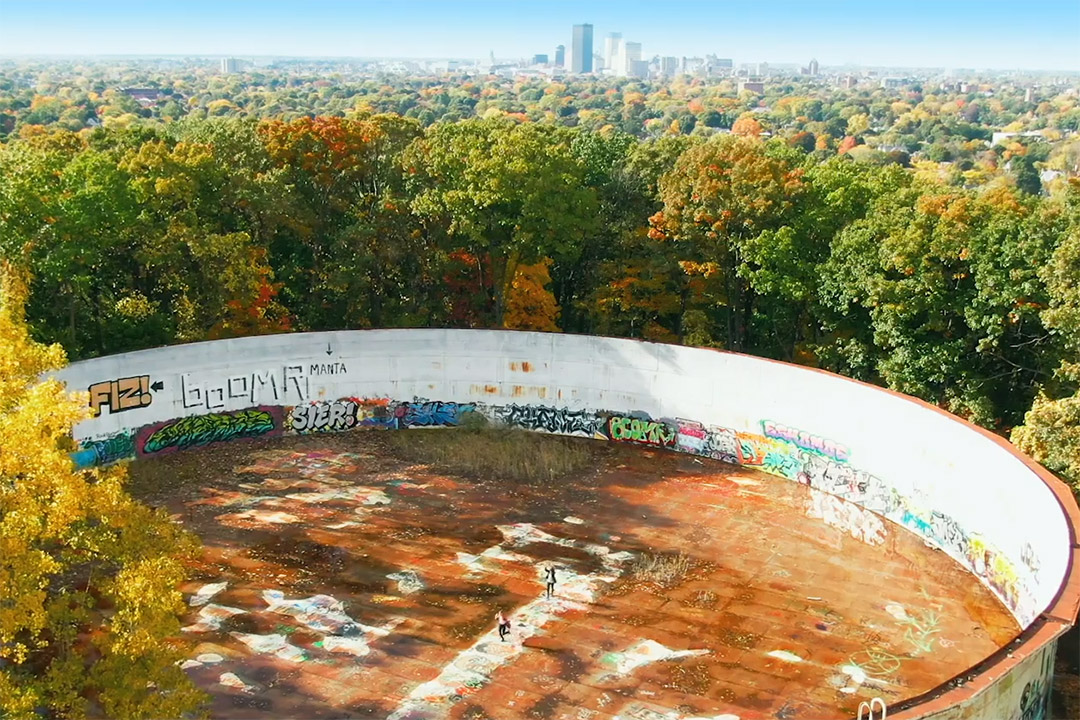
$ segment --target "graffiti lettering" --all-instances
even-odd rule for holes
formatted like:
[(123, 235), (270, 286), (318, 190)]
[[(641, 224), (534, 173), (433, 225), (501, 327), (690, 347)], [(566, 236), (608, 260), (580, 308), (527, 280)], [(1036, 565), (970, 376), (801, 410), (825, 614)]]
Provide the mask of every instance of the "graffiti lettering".
[(329, 402), (314, 402), (293, 407), (288, 414), (285, 428), (299, 433), (322, 432), (335, 432), (348, 430), (358, 426), (358, 414), (359, 402), (352, 399), (343, 399)]
[(601, 426), (600, 421), (594, 413), (583, 410), (576, 411), (546, 406), (524, 406), (513, 404), (494, 408), (496, 419), (509, 426), (560, 434), (593, 436), (597, 434)]
[(211, 410), (224, 408), (227, 402), (239, 400), (249, 402), (253, 404), (269, 400), (282, 401), (293, 399), (300, 401), (306, 400), (309, 394), (309, 379), (301, 365), (286, 366), (279, 372), (272, 371), (251, 373), (227, 378), (225, 382), (220, 384), (207, 383), (201, 384), (193, 380), (189, 374), (181, 375), (181, 391), (184, 408), (204, 407)]
[(791, 442), (803, 449), (830, 457), (838, 461), (845, 461), (851, 456), (847, 447), (816, 435), (777, 423), (766, 420), (761, 422), (765, 436)]
[(347, 370), (345, 364), (341, 362), (317, 364), (311, 364), (309, 370), (308, 374), (313, 376), (320, 375), (331, 375), (346, 374)]
[(612, 440), (638, 443), (663, 447), (669, 447), (674, 445), (677, 433), (675, 429), (662, 422), (621, 416), (611, 416), (608, 420), (608, 429), (609, 435)]
[(215, 442), (254, 437), (271, 433), (276, 427), (275, 412), (279, 412), (280, 408), (261, 408), (225, 413), (216, 413), (187, 417), (161, 424), (148, 426), (140, 432), (141, 441), (138, 445), (145, 455), (206, 445)]
[(89, 404), (95, 414), (99, 414), (103, 406), (109, 408), (110, 413), (116, 413), (138, 408), (149, 406), (153, 400), (151, 389), (158, 390), (163, 389), (164, 385), (160, 381), (151, 385), (149, 375), (141, 375), (100, 382), (90, 385), (88, 389), (90, 395)]

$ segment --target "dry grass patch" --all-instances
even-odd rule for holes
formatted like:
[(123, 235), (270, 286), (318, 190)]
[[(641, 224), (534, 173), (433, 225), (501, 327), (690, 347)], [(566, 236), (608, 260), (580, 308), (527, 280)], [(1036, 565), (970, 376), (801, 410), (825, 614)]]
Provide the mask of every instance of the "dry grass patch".
[(649, 583), (663, 589), (672, 589), (687, 580), (694, 573), (699, 570), (704, 569), (707, 564), (696, 560), (685, 553), (679, 552), (678, 554), (662, 553), (644, 553), (638, 556), (631, 568), (630, 573), (632, 580), (641, 583)]
[(426, 431), (411, 431), (388, 433), (388, 444), (395, 454), (407, 460), (431, 465), (443, 471), (464, 476), (536, 484), (552, 481), (593, 468), (597, 460), (596, 452), (584, 441), (552, 436), (546, 436), (522, 430), (499, 428), (452, 428)]

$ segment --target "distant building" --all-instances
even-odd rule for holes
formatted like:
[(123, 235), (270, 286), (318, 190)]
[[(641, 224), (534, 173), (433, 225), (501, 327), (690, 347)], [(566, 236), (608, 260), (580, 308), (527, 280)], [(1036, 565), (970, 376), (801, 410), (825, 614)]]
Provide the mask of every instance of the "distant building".
[(621, 45), (622, 33), (610, 33), (605, 37), (604, 54), (604, 67), (610, 71), (612, 71), (617, 67), (619, 52)]
[(880, 81), (880, 87), (887, 89), (896, 89), (900, 88), (905, 84), (905, 80), (903, 78), (891, 77), (883, 77)]
[(1023, 132), (996, 132), (992, 133), (991, 146), (998, 145), (1003, 141), (1010, 138), (1015, 137), (1031, 138), (1037, 141), (1041, 141), (1045, 140), (1045, 136), (1038, 130)]
[(819, 75), (819, 64), (816, 59), (812, 59), (809, 64), (808, 69), (810, 76), (815, 76)]
[(759, 94), (764, 93), (764, 83), (759, 80), (740, 80), (738, 84), (738, 92), (741, 93), (745, 91), (753, 92)]
[(549, 56), (546, 54), (537, 54), (533, 56), (532, 63), (534, 65), (546, 65), (549, 61)]
[(673, 77), (678, 70), (678, 58), (671, 56), (661, 58), (660, 63), (660, 73), (666, 77)]
[(570, 72), (576, 74), (593, 72), (593, 26), (589, 24), (573, 25), (571, 56), (569, 66)]
[(144, 106), (149, 106), (155, 104), (166, 92), (156, 88), (125, 88), (120, 91), (131, 97)]
[(229, 74), (241, 72), (242, 68), (242, 61), (236, 58), (222, 58), (220, 64), (221, 72), (225, 74)]
[(554, 64), (559, 67), (565, 67), (565, 45), (557, 45), (555, 53), (555, 59)]
[(769, 71), (769, 66), (767, 62), (759, 62), (756, 66), (755, 74), (760, 77), (768, 77)]
[[(641, 43), (636, 42), (620, 41), (620, 51), (619, 58), (620, 62), (615, 74), (621, 77), (642, 77), (645, 75), (639, 75), (635, 73), (635, 63), (640, 62), (641, 58), (642, 48)], [(647, 75), (647, 62), (646, 67), (644, 74)]]

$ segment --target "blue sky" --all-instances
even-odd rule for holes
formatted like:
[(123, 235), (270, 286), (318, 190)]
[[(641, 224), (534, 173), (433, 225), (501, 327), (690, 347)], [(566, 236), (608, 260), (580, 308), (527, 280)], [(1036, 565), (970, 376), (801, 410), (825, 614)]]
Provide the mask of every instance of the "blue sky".
[(486, 57), (513, 58), (553, 52), (557, 44), (569, 45), (572, 24), (586, 22), (594, 25), (594, 47), (601, 48), (605, 34), (621, 31), (624, 38), (642, 43), (643, 56), (716, 54), (740, 62), (807, 62), (814, 56), (824, 65), (845, 64), (1080, 70), (1080, 0), (910, 0), (897, 2), (753, 0), (566, 1), (562, 0), (353, 0), (184, 0), (0, 0), (0, 55), (53, 54), (161, 54), (419, 57)]

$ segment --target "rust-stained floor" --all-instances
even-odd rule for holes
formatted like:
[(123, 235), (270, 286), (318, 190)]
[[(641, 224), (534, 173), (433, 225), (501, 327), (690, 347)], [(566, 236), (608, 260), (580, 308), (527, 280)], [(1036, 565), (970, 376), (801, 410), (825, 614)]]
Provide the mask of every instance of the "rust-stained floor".
[[(188, 592), (192, 604), (184, 632), (196, 645), (186, 666), (193, 680), (213, 696), (213, 717), (314, 717), (605, 720), (825, 719), (854, 716), (860, 701), (878, 696), (890, 703), (925, 692), (972, 665), (1014, 637), (1019, 628), (995, 597), (945, 555), (887, 521), (789, 481), (693, 457), (626, 446), (600, 445), (598, 471), (549, 487), (511, 486), (451, 477), (392, 458), (376, 432), (236, 443), (223, 450), (193, 451), (154, 461), (156, 474), (200, 477), (200, 482), (144, 495), (174, 512), (206, 545)], [(556, 596), (544, 598), (543, 569), (556, 566)], [(501, 609), (511, 621), (510, 637), (501, 643), (494, 619)]]

